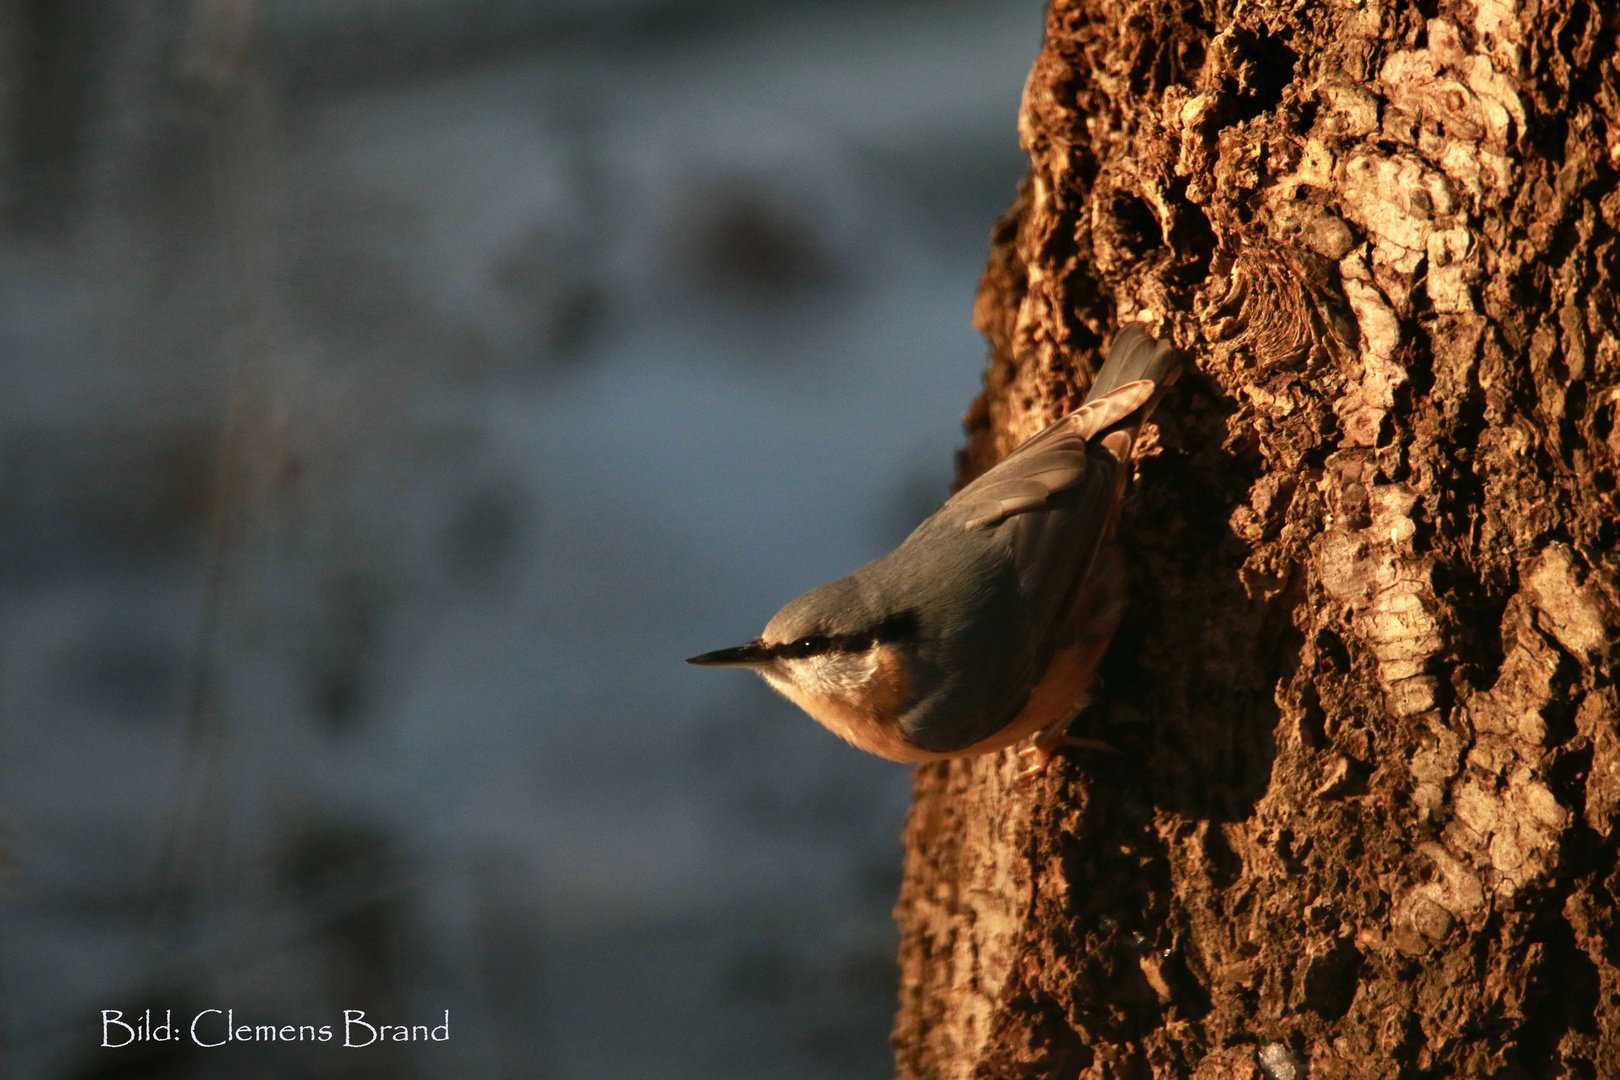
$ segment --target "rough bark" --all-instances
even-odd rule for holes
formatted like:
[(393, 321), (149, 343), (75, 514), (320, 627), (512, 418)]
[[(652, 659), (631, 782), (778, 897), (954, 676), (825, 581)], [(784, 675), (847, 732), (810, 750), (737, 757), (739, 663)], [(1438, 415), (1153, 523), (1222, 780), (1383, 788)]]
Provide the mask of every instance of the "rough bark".
[(1332, 0), (1053, 0), (1019, 123), (1032, 170), (997, 233), (975, 313), (993, 353), (961, 466), (970, 477), (1077, 402), (1119, 323), (1140, 318), (1190, 351), (1198, 370), (1165, 399), (1120, 529), (1132, 571), (1132, 608), (1103, 666), (1103, 684), (1074, 728), (1119, 750), (1071, 752), (1029, 789), (1018, 787), (1010, 754), (918, 769), (900, 902), (902, 991), (894, 1038), (901, 1077), (1613, 1077), (1620, 1076), (1619, 698), (1612, 669), (1620, 623), (1618, 247), (1620, 88), (1616, 7), (1593, 0)]

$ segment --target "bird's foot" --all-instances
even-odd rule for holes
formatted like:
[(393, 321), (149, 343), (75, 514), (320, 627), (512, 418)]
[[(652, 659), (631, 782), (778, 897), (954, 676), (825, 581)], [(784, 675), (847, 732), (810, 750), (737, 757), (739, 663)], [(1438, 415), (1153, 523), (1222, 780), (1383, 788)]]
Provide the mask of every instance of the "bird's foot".
[(1100, 740), (1068, 735), (1060, 732), (1040, 735), (1031, 745), (1020, 750), (1018, 754), (1022, 764), (1017, 779), (1022, 783), (1032, 782), (1044, 774), (1051, 761), (1060, 750), (1068, 748), (1086, 749), (1113, 754), (1119, 753), (1116, 747)]
[(1020, 767), (1016, 775), (1016, 781), (1019, 785), (1028, 786), (1044, 774), (1051, 761), (1052, 753), (1043, 749), (1038, 745), (1031, 745), (1018, 751)]

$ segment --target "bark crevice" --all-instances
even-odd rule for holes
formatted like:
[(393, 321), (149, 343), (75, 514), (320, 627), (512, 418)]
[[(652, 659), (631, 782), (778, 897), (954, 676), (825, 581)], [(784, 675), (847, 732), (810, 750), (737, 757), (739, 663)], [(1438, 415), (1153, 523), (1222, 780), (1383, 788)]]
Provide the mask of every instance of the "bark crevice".
[(919, 768), (901, 901), (903, 994), (894, 1038), (902, 1077), (1258, 1077), (1307, 1066), (1311, 1078), (1620, 1076), (1620, 828), (1620, 703), (1612, 672), (1620, 626), (1620, 424), (1620, 110), (1619, 13), (1583, 0), (1541, 5), (1538, 15), (1500, 1), (1234, 7), (1181, 0), (1053, 0), (1019, 120), (1032, 171), (998, 229), (974, 314), (992, 349), (984, 392), (969, 414), (963, 477), (978, 473), (1078, 400), (1118, 325), (1137, 319), (1191, 351), (1197, 367), (1162, 404), (1119, 532), (1132, 566), (1132, 604), (1080, 726), (1121, 753), (1062, 757), (1032, 792), (1018, 789), (1007, 756)]

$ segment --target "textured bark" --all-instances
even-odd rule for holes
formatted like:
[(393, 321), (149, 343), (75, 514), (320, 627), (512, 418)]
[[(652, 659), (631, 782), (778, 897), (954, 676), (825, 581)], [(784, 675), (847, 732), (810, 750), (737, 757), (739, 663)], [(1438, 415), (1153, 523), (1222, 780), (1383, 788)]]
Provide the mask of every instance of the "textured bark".
[(993, 350), (984, 393), (971, 412), (962, 475), (973, 475), (1076, 403), (1119, 323), (1136, 318), (1190, 350), (1197, 368), (1164, 401), (1120, 529), (1132, 571), (1132, 607), (1103, 667), (1103, 684), (1075, 728), (1119, 752), (1074, 751), (1022, 790), (1010, 754), (918, 769), (900, 904), (903, 984), (895, 1041), (901, 1077), (1600, 1077), (1620, 1077), (1619, 699), (1612, 669), (1620, 623), (1617, 251), (1620, 85), (1615, 6), (1590, 0), (1370, 0), (1299, 4), (1265, 0), (1053, 0), (1019, 124), (1033, 165), (1016, 204), (998, 227), (975, 315)]

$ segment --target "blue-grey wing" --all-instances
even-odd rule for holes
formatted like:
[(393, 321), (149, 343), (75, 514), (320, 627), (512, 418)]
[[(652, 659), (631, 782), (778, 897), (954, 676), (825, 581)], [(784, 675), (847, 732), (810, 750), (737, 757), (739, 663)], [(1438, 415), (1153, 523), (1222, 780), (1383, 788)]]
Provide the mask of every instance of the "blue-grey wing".
[(1123, 466), (1101, 447), (1093, 446), (1071, 425), (1059, 421), (1021, 446), (1001, 462), (955, 495), (940, 512), (961, 520), (963, 530), (995, 530), (1002, 536), (1034, 634), (1043, 638), (1068, 609), (1073, 594), (1100, 548)]
[(941, 651), (917, 660), (931, 665), (929, 684), (936, 689), (902, 719), (902, 730), (911, 741), (929, 751), (950, 752), (973, 745), (1000, 730), (1015, 717), (1048, 664), (1060, 638), (1059, 630), (1102, 543), (1123, 466), (1104, 450), (1070, 432), (1047, 430), (1031, 453), (1020, 449), (953, 497), (921, 530), (939, 533), (918, 538), (921, 543), (947, 545), (962, 554), (961, 565), (948, 568), (960, 579), (945, 583), (929, 610), (947, 613), (948, 624), (929, 636)]
[[(948, 565), (935, 556), (930, 569), (936, 579), (927, 609), (942, 620), (926, 638), (934, 653), (914, 658), (928, 667), (933, 690), (902, 717), (901, 730), (918, 746), (941, 753), (967, 748), (1000, 730), (1018, 714), (1062, 639), (1062, 629), (1103, 544), (1128, 465), (1098, 444), (1100, 436), (1116, 426), (1137, 423), (1178, 371), (1182, 358), (1167, 342), (1156, 341), (1136, 324), (1121, 329), (1083, 406), (1042, 431), (955, 495), (907, 540), (912, 568), (928, 557), (917, 550), (955, 552)], [(895, 565), (888, 558), (873, 565), (876, 573), (894, 573)], [(904, 581), (906, 589), (928, 588), (914, 578)]]
[(1106, 360), (1086, 396), (1086, 403), (1097, 401), (1131, 382), (1146, 380), (1156, 384), (1167, 382), (1182, 364), (1182, 354), (1168, 341), (1160, 341), (1150, 336), (1139, 323), (1130, 323), (1120, 329), (1111, 346)]

